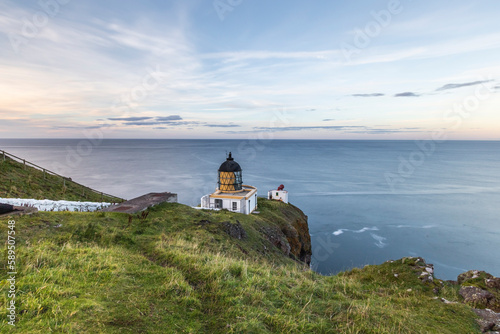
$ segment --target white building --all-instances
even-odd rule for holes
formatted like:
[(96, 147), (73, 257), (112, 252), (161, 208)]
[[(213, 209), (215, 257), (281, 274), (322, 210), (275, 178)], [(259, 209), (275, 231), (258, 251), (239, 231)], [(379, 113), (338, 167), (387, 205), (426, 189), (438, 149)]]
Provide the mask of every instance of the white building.
[(249, 214), (257, 209), (257, 188), (249, 185), (243, 185), (242, 180), (242, 170), (239, 164), (235, 162), (230, 153), (227, 159), (220, 167), (218, 171), (218, 187), (214, 193), (205, 195), (201, 199), (201, 208), (206, 209), (225, 209), (234, 212)]
[(275, 190), (270, 190), (268, 193), (268, 199), (272, 200), (276, 200), (281, 201), (285, 203), (288, 203), (288, 191), (284, 190), (284, 187), (282, 186)]

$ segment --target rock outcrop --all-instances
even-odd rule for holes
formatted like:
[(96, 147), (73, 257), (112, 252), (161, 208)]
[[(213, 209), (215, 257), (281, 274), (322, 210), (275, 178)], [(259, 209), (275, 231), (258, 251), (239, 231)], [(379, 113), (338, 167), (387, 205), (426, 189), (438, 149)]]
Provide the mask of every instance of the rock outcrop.
[(462, 286), (459, 291), (459, 294), (464, 298), (464, 302), (476, 308), (487, 308), (490, 303), (493, 298), (494, 300), (494, 295), (488, 291), (479, 288), (474, 286)]
[(276, 219), (273, 219), (274, 225), (270, 226), (262, 226), (259, 230), (273, 245), (281, 250), (284, 254), (309, 265), (311, 261), (312, 252), (311, 245), (311, 240), (308, 225), (308, 217), (298, 208), (290, 204), (272, 201), (268, 201), (268, 203), (273, 203), (273, 207), (279, 215), (275, 216)]
[(482, 309), (490, 309), (496, 312), (500, 312), (500, 278), (495, 277), (492, 275), (483, 271), (472, 270), (467, 272), (463, 273), (458, 276), (457, 281), (461, 286), (459, 293), (464, 298), (464, 302), (475, 308)]
[(471, 270), (461, 274), (457, 278), (457, 282), (460, 286), (459, 294), (464, 298), (464, 302), (474, 308), (474, 312), (479, 316), (478, 323), (483, 333), (498, 333), (500, 330), (500, 279), (490, 274), (483, 271)]
[(221, 223), (224, 231), (233, 238), (241, 240), (247, 238), (247, 234), (245, 230), (243, 228), (240, 222), (237, 219), (236, 223), (225, 222)]
[(492, 310), (486, 309), (485, 310), (481, 309), (474, 309), (474, 312), (481, 318), (477, 321), (483, 333), (494, 333), (500, 331), (500, 313), (493, 312)]

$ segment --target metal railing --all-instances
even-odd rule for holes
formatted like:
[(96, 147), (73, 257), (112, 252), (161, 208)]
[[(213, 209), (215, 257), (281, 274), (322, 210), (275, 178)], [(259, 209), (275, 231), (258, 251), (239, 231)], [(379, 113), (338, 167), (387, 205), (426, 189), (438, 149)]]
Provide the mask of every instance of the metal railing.
[[(46, 174), (61, 178), (64, 188), (68, 182), (69, 183), (77, 186), (77, 187), (82, 189), (81, 197), (86, 197), (85, 192), (90, 193), (94, 193), (101, 196), (101, 203), (103, 200), (104, 196), (117, 200), (121, 202), (125, 201), (124, 199), (102, 192), (96, 190), (83, 185), (72, 180), (71, 178), (63, 176), (33, 163), (2, 150), (0, 150), (0, 163), (5, 162), (7, 158), (23, 164), (25, 171), (27, 166), (32, 167), (43, 172), (43, 176), (45, 180), (48, 180)], [(74, 191), (74, 193), (81, 194)]]

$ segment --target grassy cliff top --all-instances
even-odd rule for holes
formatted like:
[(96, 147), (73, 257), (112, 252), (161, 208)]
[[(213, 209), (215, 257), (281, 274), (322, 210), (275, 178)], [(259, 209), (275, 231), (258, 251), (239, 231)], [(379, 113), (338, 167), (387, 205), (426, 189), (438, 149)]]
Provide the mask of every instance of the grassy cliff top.
[(0, 155), (0, 197), (7, 198), (25, 198), (40, 199), (99, 202), (121, 202), (120, 198), (100, 194), (92, 191), (88, 188), (77, 184), (67, 179), (65, 181), (60, 177), (46, 173), (40, 170), (23, 164), (8, 158), (4, 162)]
[[(8, 282), (7, 268), (8, 250), (6, 241), (0, 255), (0, 332), (39, 333), (347, 333), (475, 333), (480, 331), (470, 307), (459, 303), (444, 304), (434, 294), (453, 302), (461, 300), (456, 286), (440, 282), (421, 283), (421, 259), (406, 259), (358, 269), (328, 277), (316, 274), (303, 263), (310, 258), (310, 239), (305, 215), (293, 205), (258, 198), (259, 215), (244, 215), (221, 211), (198, 210), (176, 203), (159, 205), (140, 215), (117, 213), (40, 212), (30, 215), (15, 217), (16, 259), (16, 305), (17, 321), (15, 330), (7, 324)], [(81, 195), (81, 188), (70, 183), (65, 186), (57, 179), (13, 161), (0, 162), (0, 196), (101, 201), (92, 194)], [(0, 219), (0, 240), (7, 240), (7, 216)]]
[[(132, 216), (121, 213), (40, 212), (30, 216), (16, 217), (17, 286), (18, 316), (17, 331), (26, 333), (340, 333), (479, 333), (471, 308), (461, 304), (447, 304), (435, 299), (432, 291), (436, 284), (423, 284), (415, 268), (417, 260), (411, 259), (367, 267), (327, 277), (316, 274), (302, 263), (292, 259), (273, 243), (266, 231), (287, 228), (304, 214), (294, 206), (259, 198), (259, 216), (198, 210), (179, 204), (163, 204), (153, 208), (146, 214)], [(0, 332), (6, 332), (7, 274), (3, 268), (0, 278)], [(438, 295), (452, 301), (460, 300), (455, 286), (443, 284)], [(6, 218), (1, 223), (0, 240), (7, 240)], [(239, 233), (230, 233), (227, 226), (236, 228)], [(5, 264), (7, 251), (5, 247), (1, 263)]]

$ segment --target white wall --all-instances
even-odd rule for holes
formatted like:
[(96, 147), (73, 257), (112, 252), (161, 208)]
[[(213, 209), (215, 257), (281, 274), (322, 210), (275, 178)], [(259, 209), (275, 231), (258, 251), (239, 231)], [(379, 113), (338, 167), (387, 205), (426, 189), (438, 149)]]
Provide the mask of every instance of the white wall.
[(284, 203), (288, 203), (288, 193), (289, 192), (285, 191), (272, 190), (268, 192), (268, 198), (270, 198), (274, 200), (280, 200), (284, 202)]
[[(222, 199), (222, 209), (226, 209), (233, 212), (238, 212), (246, 214), (249, 214), (255, 210), (257, 206), (257, 194), (253, 194), (248, 200), (244, 198), (240, 200), (236, 199)], [(215, 208), (215, 202), (216, 198), (210, 197), (210, 195), (202, 196), (201, 203), (202, 208), (211, 209)], [(233, 202), (237, 202), (237, 209), (233, 211)]]

